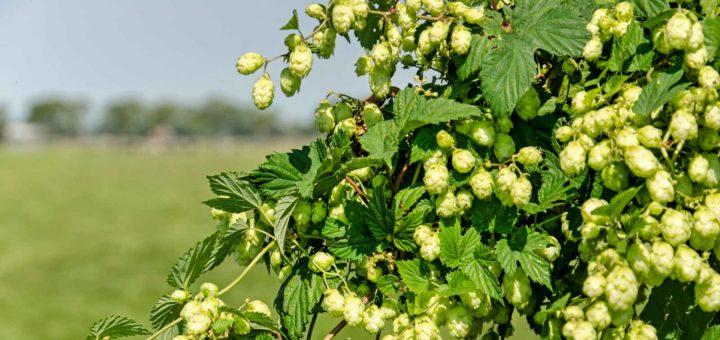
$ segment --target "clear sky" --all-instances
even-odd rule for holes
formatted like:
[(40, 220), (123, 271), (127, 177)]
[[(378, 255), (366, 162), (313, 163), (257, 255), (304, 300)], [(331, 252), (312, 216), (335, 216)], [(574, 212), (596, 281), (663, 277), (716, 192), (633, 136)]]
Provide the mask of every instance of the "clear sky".
[[(23, 114), (32, 99), (53, 94), (90, 99), (91, 108), (97, 112), (111, 99), (132, 96), (153, 101), (164, 99), (196, 102), (210, 95), (217, 95), (243, 102), (251, 102), (250, 89), (257, 75), (240, 77), (234, 70), (235, 59), (244, 52), (255, 51), (271, 56), (283, 53), (283, 39), (287, 33), (278, 29), (290, 17), (293, 7), (301, 11), (311, 1), (288, 0), (0, 0), (0, 104), (10, 108), (11, 117), (16, 118)], [(354, 63), (361, 50), (358, 44), (350, 45), (339, 37), (335, 57), (329, 60), (315, 60), (313, 72), (304, 81), (301, 93), (292, 98), (285, 98), (277, 87), (275, 105), (289, 121), (309, 119), (316, 104), (330, 88), (361, 96), (368, 92), (367, 79), (353, 77)], [(301, 27), (305, 33), (311, 31), (313, 22), (302, 14)], [(271, 67), (271, 75), (276, 81), (283, 65), (277, 63)], [(407, 72), (400, 76), (409, 80)]]

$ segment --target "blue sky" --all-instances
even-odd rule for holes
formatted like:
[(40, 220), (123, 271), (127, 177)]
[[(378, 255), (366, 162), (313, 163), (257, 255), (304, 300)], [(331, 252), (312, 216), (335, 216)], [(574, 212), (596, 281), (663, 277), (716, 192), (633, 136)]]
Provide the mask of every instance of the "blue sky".
[[(233, 68), (237, 57), (246, 51), (257, 51), (270, 56), (283, 53), (283, 38), (287, 33), (279, 30), (295, 8), (301, 11), (311, 1), (285, 0), (72, 0), (0, 0), (0, 104), (9, 108), (14, 119), (23, 113), (32, 99), (53, 94), (89, 99), (93, 110), (97, 112), (111, 99), (132, 96), (152, 101), (167, 99), (196, 102), (210, 95), (218, 95), (241, 102), (250, 102), (250, 87), (257, 76), (239, 76)], [(287, 121), (309, 120), (316, 104), (330, 88), (364, 97), (368, 91), (366, 79), (353, 77), (354, 62), (361, 51), (357, 44), (351, 46), (339, 38), (335, 57), (329, 60), (316, 60), (313, 72), (304, 82), (300, 95), (286, 99), (278, 89), (275, 104)], [(306, 18), (300, 21), (304, 32), (310, 32), (313, 22)], [(282, 67), (281, 62), (271, 66), (271, 74), (275, 80)], [(407, 72), (399, 76), (409, 80)]]

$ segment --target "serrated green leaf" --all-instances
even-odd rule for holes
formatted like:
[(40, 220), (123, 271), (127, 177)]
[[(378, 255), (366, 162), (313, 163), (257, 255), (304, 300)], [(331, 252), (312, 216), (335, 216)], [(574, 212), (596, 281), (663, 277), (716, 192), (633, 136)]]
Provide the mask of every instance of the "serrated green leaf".
[(438, 293), (443, 296), (447, 296), (447, 297), (471, 293), (476, 292), (478, 288), (472, 280), (464, 273), (460, 271), (454, 271), (449, 273), (446, 277), (447, 285), (442, 286), (438, 289)]
[(313, 308), (318, 302), (324, 289), (322, 278), (321, 276), (315, 275), (306, 270), (307, 266), (307, 259), (296, 263), (290, 276), (283, 284), (280, 289), (276, 298), (275, 304), (282, 320), (282, 325), (291, 339), (298, 339), (304, 334), (305, 328), (309, 321)]
[(299, 198), (295, 196), (285, 196), (277, 201), (274, 209), (275, 213), (273, 224), (273, 235), (281, 252), (284, 252), (284, 242), (289, 222), (293, 212), (299, 201)]
[(411, 260), (397, 261), (396, 266), (404, 284), (411, 292), (420, 293), (427, 291), (430, 285), (430, 270), (426, 263), (417, 259)]
[(642, 116), (650, 115), (655, 110), (668, 102), (678, 93), (686, 88), (690, 84), (676, 84), (682, 78), (683, 74), (682, 68), (678, 68), (677, 70), (665, 72), (657, 72), (650, 83), (643, 87), (642, 91), (638, 99), (633, 108), (633, 112)]
[(406, 188), (398, 191), (394, 198), (394, 208), (395, 212), (401, 214), (410, 209), (416, 204), (425, 193), (427, 191), (423, 185), (417, 185), (415, 186)]
[(441, 261), (448, 267), (455, 268), (468, 261), (472, 260), (474, 253), (480, 242), (480, 238), (475, 229), (467, 229), (464, 234), (461, 234), (461, 227), (457, 225), (442, 228), (439, 233), (441, 249), (440, 256)]
[(648, 41), (644, 36), (643, 27), (637, 22), (633, 22), (628, 26), (626, 34), (623, 35), (622, 38), (614, 40), (610, 58), (607, 63), (608, 69), (614, 72), (618, 72), (622, 70), (625, 64), (629, 62), (636, 54), (638, 47), (644, 43), (648, 43)]
[[(375, 240), (365, 226), (359, 223), (352, 224), (348, 226), (337, 220), (332, 218), (327, 218), (322, 232), (325, 237), (332, 240), (328, 246), (329, 250), (337, 257), (341, 259), (360, 261), (366, 255), (371, 254), (375, 251), (380, 249), (380, 243)], [(356, 202), (348, 202), (345, 208), (348, 218), (355, 218), (354, 211), (357, 207), (354, 204), (360, 205)]]
[(215, 257), (216, 249), (217, 234), (213, 234), (200, 242), (190, 249), (173, 265), (167, 278), (167, 283), (171, 286), (180, 289), (189, 290), (191, 284), (203, 273), (215, 266), (217, 262)]
[(274, 153), (267, 156), (266, 161), (260, 165), (257, 169), (251, 172), (254, 182), (257, 183), (261, 193), (268, 198), (277, 199), (296, 192), (298, 183), (303, 179), (303, 172), (306, 171), (310, 164), (310, 160), (308, 156), (310, 148), (306, 146), (301, 150), (293, 150), (289, 153)]
[(211, 190), (220, 197), (215, 199), (209, 200), (202, 203), (214, 208), (233, 213), (240, 213), (252, 209), (259, 209), (262, 204), (262, 198), (260, 194), (253, 184), (246, 180), (246, 177), (238, 173), (221, 173), (221, 174), (207, 177), (210, 183)]
[(716, 17), (711, 19), (705, 19), (703, 22), (703, 29), (705, 41), (705, 46), (708, 52), (709, 60), (715, 60), (718, 56), (718, 50), (720, 47), (720, 17)]
[(551, 289), (550, 274), (550, 268), (549, 263), (537, 255), (535, 251), (546, 247), (549, 243), (546, 237), (538, 233), (530, 231), (526, 228), (520, 228), (515, 231), (510, 239), (503, 239), (497, 242), (495, 250), (498, 259), (504, 271), (509, 275), (513, 275), (517, 269), (518, 263), (532, 281), (542, 284)]
[(223, 333), (231, 327), (235, 320), (231, 319), (218, 319), (213, 323), (212, 328), (213, 332), (217, 334), (221, 334)]
[(95, 339), (97, 340), (105, 338), (120, 338), (125, 337), (151, 334), (150, 332), (137, 322), (131, 319), (117, 315), (113, 315), (95, 322), (90, 330), (90, 335), (86, 339)]
[(650, 18), (655, 16), (671, 8), (666, 0), (631, 0), (640, 10), (640, 11), (645, 17)]
[(600, 215), (614, 217), (619, 218), (625, 208), (632, 200), (636, 196), (639, 191), (641, 187), (633, 187), (635, 188), (630, 188), (616, 195), (611, 199), (610, 203), (604, 206), (594, 209), (591, 213), (594, 215)]
[(297, 30), (299, 27), (297, 10), (293, 10), (293, 12), (292, 16), (288, 21), (286, 24), (281, 27), (281, 30)]
[(184, 305), (171, 299), (168, 295), (164, 295), (159, 299), (151, 310), (150, 319), (153, 328), (158, 330), (170, 323), (174, 320), (178, 318), (183, 306)]
[(418, 134), (414, 137), (412, 142), (410, 162), (411, 164), (423, 161), (429, 158), (439, 147), (436, 140), (436, 134), (440, 129), (437, 127), (428, 127), (420, 130)]
[(477, 248), (472, 259), (462, 264), (461, 270), (476, 286), (480, 291), (494, 299), (501, 300), (502, 296), (497, 277), (490, 271), (489, 267), (491, 263), (495, 262), (493, 258), (492, 253), (488, 248), (481, 244)]
[(398, 150), (398, 145), (400, 142), (400, 132), (394, 120), (387, 120), (381, 122), (370, 128), (368, 130), (364, 135), (360, 137), (360, 142), (364, 150), (368, 152), (370, 158), (381, 160), (388, 166), (392, 166), (392, 160)]
[(516, 207), (504, 207), (497, 198), (492, 197), (488, 200), (484, 201), (475, 200), (469, 212), (469, 218), (474, 228), (481, 233), (485, 231), (496, 232), (502, 234), (506, 234), (510, 232), (515, 225), (518, 218), (518, 211)]
[(482, 61), (490, 46), (493, 45), (487, 37), (479, 34), (473, 34), (471, 42), (471, 47), (466, 57), (461, 59), (463, 62), (458, 69), (458, 77), (462, 80), (466, 80), (480, 69)]
[(489, 103), (494, 115), (502, 115), (511, 113), (517, 102), (525, 93), (532, 83), (536, 68), (532, 48), (522, 41), (515, 39), (509, 39), (499, 47), (490, 51), (483, 60), (480, 73), (482, 90)]
[(552, 153), (546, 153), (546, 157), (543, 163), (544, 168), (541, 174), (542, 182), (540, 189), (538, 191), (538, 203), (530, 203), (522, 208), (529, 214), (535, 214), (549, 210), (565, 202), (570, 196), (570, 192), (577, 187), (572, 182), (568, 184), (569, 178), (561, 171), (557, 165), (557, 159)]
[(384, 296), (389, 297), (397, 296), (399, 291), (398, 291), (401, 284), (400, 278), (395, 275), (389, 274), (380, 277), (376, 282), (377, 286), (380, 291)]
[(570, 7), (566, 6), (559, 1), (544, 1), (524, 0), (518, 1), (514, 13), (516, 20), (514, 27), (515, 33), (532, 44), (534, 48), (541, 49), (559, 56), (577, 56), (581, 54), (583, 48), (591, 36), (585, 27), (586, 23), (582, 18), (572, 11)]
[(714, 325), (716, 326), (709, 327), (704, 333), (701, 339), (699, 340), (716, 340), (720, 339), (720, 325)]
[(261, 328), (275, 332), (280, 332), (280, 330), (276, 325), (275, 321), (266, 315), (261, 313), (251, 312), (243, 312), (242, 315), (245, 318), (256, 328)]

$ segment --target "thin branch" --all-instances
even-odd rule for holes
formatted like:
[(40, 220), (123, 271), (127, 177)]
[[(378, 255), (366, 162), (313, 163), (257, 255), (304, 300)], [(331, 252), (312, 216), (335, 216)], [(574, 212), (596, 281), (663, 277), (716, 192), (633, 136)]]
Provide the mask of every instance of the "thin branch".
[(409, 164), (405, 163), (403, 166), (394, 183), (392, 189), (393, 194), (397, 193), (404, 177), (409, 168)]
[[(310, 340), (312, 339), (312, 335), (316, 322), (319, 313), (316, 311), (313, 315), (309, 328), (306, 338), (306, 340)], [(319, 300), (322, 301), (322, 300), (323, 299)]]
[(156, 338), (161, 334), (168, 330), (182, 321), (182, 318), (177, 318), (167, 325), (159, 330), (155, 333), (148, 337), (147, 340), (151, 340)]
[(241, 281), (254, 266), (256, 264), (261, 260), (265, 253), (266, 253), (274, 246), (276, 242), (272, 241), (265, 246), (258, 254), (245, 268), (235, 280), (234, 280), (219, 292), (218, 295), (222, 295), (231, 289)]
[(341, 320), (324, 338), (324, 340), (330, 340), (334, 338), (347, 324), (346, 320)]
[(345, 179), (351, 186), (356, 192), (360, 197), (364, 206), (367, 206), (367, 198), (364, 192), (362, 192), (362, 191), (354, 180), (348, 176), (346, 176)]

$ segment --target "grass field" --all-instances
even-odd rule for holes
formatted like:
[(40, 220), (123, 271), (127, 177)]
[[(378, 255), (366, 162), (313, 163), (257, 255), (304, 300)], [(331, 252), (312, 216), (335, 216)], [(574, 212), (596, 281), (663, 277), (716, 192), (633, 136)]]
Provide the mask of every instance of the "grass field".
[[(164, 279), (171, 263), (196, 241), (212, 232), (214, 225), (201, 201), (211, 197), (203, 176), (229, 169), (248, 169), (259, 163), (269, 151), (288, 149), (290, 145), (300, 145), (297, 140), (238, 144), (230, 148), (200, 148), (151, 154), (134, 149), (96, 148), (65, 146), (31, 150), (0, 149), (0, 307), (0, 327), (3, 339), (82, 339), (93, 321), (110, 314), (121, 314), (147, 323), (150, 307), (159, 296), (169, 291)], [(261, 298), (271, 303), (278, 285), (274, 277), (259, 268), (225, 299), (232, 305), (248, 297)], [(228, 263), (203, 279), (216, 282), (221, 285), (237, 275), (238, 267)], [(322, 320), (315, 334), (319, 337), (333, 326), (330, 320)], [(340, 335), (357, 339), (369, 338), (367, 333), (347, 330)], [(519, 331), (516, 338), (529, 339), (528, 331)]]

